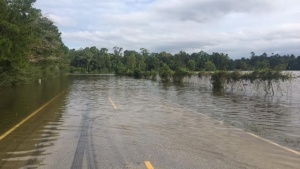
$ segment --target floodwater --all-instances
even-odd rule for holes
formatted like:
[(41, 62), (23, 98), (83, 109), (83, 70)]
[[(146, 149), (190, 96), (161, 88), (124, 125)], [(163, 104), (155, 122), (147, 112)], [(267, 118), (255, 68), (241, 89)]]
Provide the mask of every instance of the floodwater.
[(249, 131), (268, 139), (273, 140), (281, 144), (295, 149), (300, 150), (300, 77), (299, 79), (300, 72), (287, 72), (293, 74), (296, 78), (290, 81), (282, 82), (278, 85), (274, 84), (274, 95), (267, 95), (262, 88), (255, 90), (252, 84), (248, 84), (244, 90), (237, 90), (231, 91), (229, 86), (227, 91), (221, 94), (212, 92), (212, 86), (211, 86), (208, 78), (195, 78), (187, 79), (184, 87), (172, 87), (167, 91), (168, 95), (166, 98), (171, 99), (183, 106), (185, 106), (199, 112), (204, 113), (214, 118), (228, 123), (244, 130)]
[[(242, 91), (219, 93), (212, 92), (209, 79), (194, 77), (185, 80), (183, 85), (165, 84), (154, 81), (112, 76), (70, 76), (37, 84), (0, 88), (0, 136), (52, 98), (58, 96), (54, 101), (0, 142), (0, 168), (37, 168), (82, 168), (80, 166), (86, 165), (90, 168), (99, 168), (100, 163), (103, 168), (118, 168), (118, 163), (124, 168), (143, 168), (143, 153), (153, 151), (153, 156), (146, 156), (155, 160), (154, 156), (158, 157), (156, 162), (163, 167), (168, 155), (172, 159), (183, 158), (182, 167), (187, 168), (198, 168), (200, 163), (210, 168), (225, 168), (221, 162), (213, 165), (198, 162), (202, 158), (192, 161), (189, 155), (186, 159), (181, 155), (169, 152), (164, 156), (160, 156), (155, 152), (157, 145), (161, 150), (174, 144), (173, 151), (180, 148), (180, 153), (190, 154), (194, 152), (190, 146), (199, 147), (200, 142), (204, 147), (217, 148), (210, 145), (218, 145), (218, 150), (233, 151), (237, 152), (242, 151), (237, 148), (252, 144), (251, 139), (230, 128), (240, 128), (296, 150), (300, 150), (300, 79), (294, 79), (292, 83), (283, 83), (281, 93), (274, 96), (267, 96), (259, 92), (252, 91), (242, 92)], [(234, 163), (227, 168), (249, 168), (240, 164), (236, 167)], [(229, 154), (225, 158), (239, 158), (238, 154)], [(276, 151), (278, 156), (269, 159), (274, 159), (285, 156)], [(283, 163), (287, 163), (290, 160), (295, 163), (295, 159), (286, 159)], [(154, 150), (143, 150), (147, 146), (152, 147)], [(168, 167), (175, 168), (181, 168), (176, 165)], [(250, 157), (246, 159), (261, 160)], [(229, 133), (231, 137), (227, 137), (225, 133)], [(162, 154), (170, 150), (164, 151), (160, 150)], [(202, 159), (211, 154), (205, 154)], [(116, 162), (109, 161), (117, 158)], [(203, 120), (208, 116), (209, 120)], [(225, 143), (219, 143), (221, 139)], [(141, 152), (135, 156), (135, 152)], [(52, 163), (60, 160), (60, 163)], [(184, 136), (185, 140), (179, 136)], [(297, 161), (295, 166), (300, 163)]]
[(4, 87), (0, 88), (0, 135), (11, 128), (38, 108), (44, 103), (48, 101), (61, 92), (65, 90), (70, 84), (69, 78), (57, 78), (57, 79), (46, 81), (48, 82), (42, 84), (36, 83), (28, 85), (22, 85), (11, 87)]

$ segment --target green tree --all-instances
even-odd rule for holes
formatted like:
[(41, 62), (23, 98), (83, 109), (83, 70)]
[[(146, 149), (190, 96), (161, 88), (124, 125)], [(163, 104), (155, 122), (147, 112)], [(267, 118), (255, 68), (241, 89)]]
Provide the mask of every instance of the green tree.
[(268, 62), (269, 61), (264, 60), (262, 61), (260, 61), (256, 63), (256, 68), (261, 70), (264, 69), (268, 69), (270, 66)]
[(157, 57), (156, 55), (158, 54), (151, 54), (151, 56), (146, 57), (145, 62), (146, 66), (146, 70), (152, 71), (153, 70), (158, 70), (160, 67), (160, 61)]
[(187, 66), (189, 70), (194, 71), (195, 71), (196, 67), (196, 61), (194, 60), (189, 60)]
[(64, 45), (61, 39), (61, 34), (56, 26), (48, 18), (40, 16), (37, 20), (35, 24), (36, 24), (36, 32), (37, 42), (32, 45), (30, 54), (28, 56), (30, 62), (35, 64), (39, 69), (40, 75), (38, 76), (45, 78), (49, 76), (56, 76), (67, 71), (69, 62), (66, 56), (68, 52), (68, 48)]
[(35, 0), (0, 0), (0, 10), (1, 8), (0, 22), (0, 85), (8, 85), (26, 81), (32, 78), (37, 77), (40, 73), (49, 68), (49, 65), (54, 65), (51, 70), (59, 70), (66, 69), (65, 65), (67, 65), (67, 59), (62, 57), (67, 54), (68, 49), (63, 44), (60, 38), (60, 34), (57, 29), (50, 20), (42, 16), (41, 11), (32, 6)]
[(142, 52), (140, 52), (142, 56), (147, 57), (149, 54), (149, 50), (144, 48), (140, 48), (140, 51)]
[(216, 67), (214, 63), (210, 61), (207, 61), (204, 65), (204, 70), (207, 71), (215, 71), (216, 69)]
[(169, 67), (168, 65), (164, 64), (159, 73), (160, 76), (162, 80), (163, 81), (167, 82), (171, 80), (170, 79), (174, 73)]
[(135, 51), (130, 51), (126, 50), (124, 53), (125, 64), (129, 70), (133, 71), (137, 66), (137, 60), (136, 55), (139, 54)]

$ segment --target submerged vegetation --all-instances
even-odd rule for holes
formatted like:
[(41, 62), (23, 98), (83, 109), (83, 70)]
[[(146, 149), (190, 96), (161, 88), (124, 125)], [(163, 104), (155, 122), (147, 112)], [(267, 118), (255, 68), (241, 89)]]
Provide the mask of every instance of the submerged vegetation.
[[(189, 54), (183, 51), (176, 54), (166, 53), (168, 52), (154, 53), (150, 53), (147, 49), (141, 48), (139, 52), (131, 50), (126, 50), (122, 52), (123, 48), (114, 47), (114, 53), (109, 53), (107, 48), (103, 48), (99, 49), (95, 47), (87, 48), (76, 50), (70, 50), (71, 65), (71, 73), (114, 73), (120, 76), (128, 76), (136, 78), (156, 79), (158, 74), (162, 82), (167, 82), (182, 83), (184, 78), (192, 75), (199, 71), (198, 76), (208, 75), (212, 75), (212, 82), (215, 89), (221, 89), (226, 84), (235, 82), (238, 84), (249, 81), (258, 85), (268, 81), (263, 78), (275, 78), (268, 82), (265, 89), (274, 89), (272, 87), (277, 77), (282, 79), (287, 76), (281, 74), (279, 70), (292, 70), (300, 68), (300, 56), (296, 57), (293, 55), (284, 55), (286, 56), (274, 55), (268, 57), (265, 53), (257, 57), (252, 51), (250, 60), (245, 58), (234, 60), (230, 59), (227, 54), (221, 53), (214, 53), (210, 54), (203, 52)], [(252, 71), (254, 73), (240, 73), (245, 70)], [(248, 66), (240, 67), (246, 64)], [(228, 71), (235, 71), (232, 73), (226, 71)], [(232, 79), (227, 79), (232, 76)], [(271, 91), (265, 90), (269, 93)]]
[[(184, 80), (197, 72), (199, 77), (206, 76), (210, 76), (213, 90), (218, 91), (224, 90), (227, 86), (232, 91), (239, 89), (245, 91), (249, 83), (249, 86), (254, 86), (256, 91), (260, 90), (270, 95), (274, 95), (274, 90), (280, 88), (280, 83), (291, 79), (293, 75), (281, 71), (296, 64), (292, 61), (295, 56), (279, 56), (279, 55), (268, 57), (264, 54), (261, 56), (255, 56), (252, 52), (252, 56), (246, 69), (235, 69), (240, 65), (232, 66), (241, 61), (239, 60), (230, 60), (227, 54), (219, 53), (208, 54), (204, 52), (189, 54), (183, 51), (173, 55), (165, 52), (157, 53), (150, 53), (147, 49), (141, 48), (139, 52), (126, 50), (122, 53), (122, 48), (116, 47), (114, 49), (114, 53), (108, 53), (108, 49), (103, 48), (99, 50), (95, 47), (94, 47), (70, 51), (71, 61), (71, 70), (79, 70), (71, 73), (114, 73), (120, 76), (129, 76), (138, 79), (144, 78), (156, 80), (158, 76), (161, 81), (166, 83), (170, 82), (182, 84)], [(300, 55), (296, 60), (300, 59)], [(243, 71), (248, 69), (248, 72)]]
[(222, 71), (212, 73), (211, 78), (213, 89), (217, 91), (223, 90), (227, 85), (229, 85), (232, 92), (235, 88), (237, 89), (241, 89), (245, 91), (247, 86), (250, 84), (255, 87), (256, 92), (257, 91), (261, 89), (267, 94), (274, 95), (274, 88), (275, 86), (277, 90), (278, 89), (280, 88), (280, 83), (282, 82), (291, 80), (293, 77), (291, 73), (283, 73), (282, 71), (276, 70), (267, 69), (263, 70), (257, 70), (249, 72), (233, 71), (234, 72)]

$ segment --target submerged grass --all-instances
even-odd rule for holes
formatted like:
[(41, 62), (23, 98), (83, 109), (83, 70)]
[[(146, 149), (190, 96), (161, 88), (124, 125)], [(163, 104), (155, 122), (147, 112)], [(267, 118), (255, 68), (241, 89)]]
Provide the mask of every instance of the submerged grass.
[(283, 139), (282, 137), (282, 142), (287, 145), (295, 147), (299, 147), (300, 145), (300, 138), (294, 138), (284, 137)]
[(260, 135), (266, 135), (264, 136), (268, 135), (268, 134), (267, 130), (263, 127), (257, 125), (249, 122), (250, 123), (246, 123), (245, 126), (246, 129), (250, 130), (250, 131)]
[(267, 69), (268, 70), (258, 70), (250, 72), (233, 71), (233, 72), (224, 71), (220, 71), (212, 73), (211, 76), (211, 82), (213, 86), (213, 89), (219, 91), (224, 90), (226, 85), (229, 85), (233, 91), (235, 87), (237, 88), (241, 88), (245, 90), (247, 89), (245, 89), (248, 84), (253, 84), (258, 91), (261, 87), (265, 93), (265, 94), (269, 94), (274, 95), (274, 87), (278, 87), (279, 86), (281, 82), (290, 81), (293, 77), (294, 76), (290, 73), (284, 73), (280, 71)]

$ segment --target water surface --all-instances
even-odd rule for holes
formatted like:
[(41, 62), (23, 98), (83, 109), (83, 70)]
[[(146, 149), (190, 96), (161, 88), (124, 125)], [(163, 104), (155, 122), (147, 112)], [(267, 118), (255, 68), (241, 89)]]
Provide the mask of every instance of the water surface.
[[(103, 142), (117, 142), (113, 144), (116, 148), (106, 148), (103, 159), (112, 158), (122, 159), (122, 152), (116, 152), (119, 146), (124, 143), (131, 144), (128, 140), (140, 138), (133, 143), (142, 145), (154, 142), (156, 146), (163, 146), (162, 139), (167, 143), (173, 142), (179, 134), (194, 141), (201, 140), (209, 143), (211, 138), (220, 138), (220, 140), (228, 140), (226, 133), (219, 135), (213, 135), (215, 129), (227, 131), (225, 126), (233, 126), (259, 135), (294, 149), (300, 150), (300, 116), (299, 112), (300, 94), (300, 80), (296, 79), (290, 84), (283, 84), (284, 94), (272, 96), (252, 91), (245, 91), (226, 92), (221, 94), (212, 92), (209, 79), (201, 79), (194, 77), (185, 80), (185, 83), (180, 85), (168, 84), (143, 79), (139, 80), (125, 77), (107, 76), (72, 76), (68, 78), (56, 79), (39, 84), (25, 85), (0, 89), (0, 119), (1, 133), (9, 129), (53, 97), (61, 93), (60, 97), (48, 106), (36, 116), (14, 132), (0, 146), (0, 159), (4, 166), (16, 165), (24, 167), (34, 167), (46, 165), (57, 158), (63, 158), (72, 162), (72, 166), (79, 165), (73, 161), (82, 161), (84, 157), (80, 155), (73, 157), (66, 154), (84, 154), (86, 150), (89, 154), (89, 160), (93, 167), (97, 166), (97, 159), (93, 159), (93, 154), (97, 154), (94, 150)], [(215, 120), (217, 126), (211, 126), (211, 119), (208, 123), (202, 119), (204, 114)], [(59, 156), (48, 156), (62, 150), (60, 145), (64, 146), (65, 151)], [(113, 111), (110, 100), (114, 101), (120, 110)], [(234, 138), (237, 134), (233, 133), (228, 134), (233, 137), (227, 145), (235, 144)], [(131, 149), (127, 147), (125, 152), (141, 151), (134, 147)], [(178, 146), (185, 146), (184, 140), (178, 139)], [(132, 161), (136, 160), (143, 161), (140, 157), (131, 157)], [(226, 149), (225, 143), (217, 143)], [(218, 121), (225, 122), (221, 128)], [(75, 137), (80, 139), (69, 139)], [(13, 143), (10, 147), (6, 145)], [(76, 147), (79, 144), (83, 146)], [(47, 156), (46, 160), (42, 159)]]

